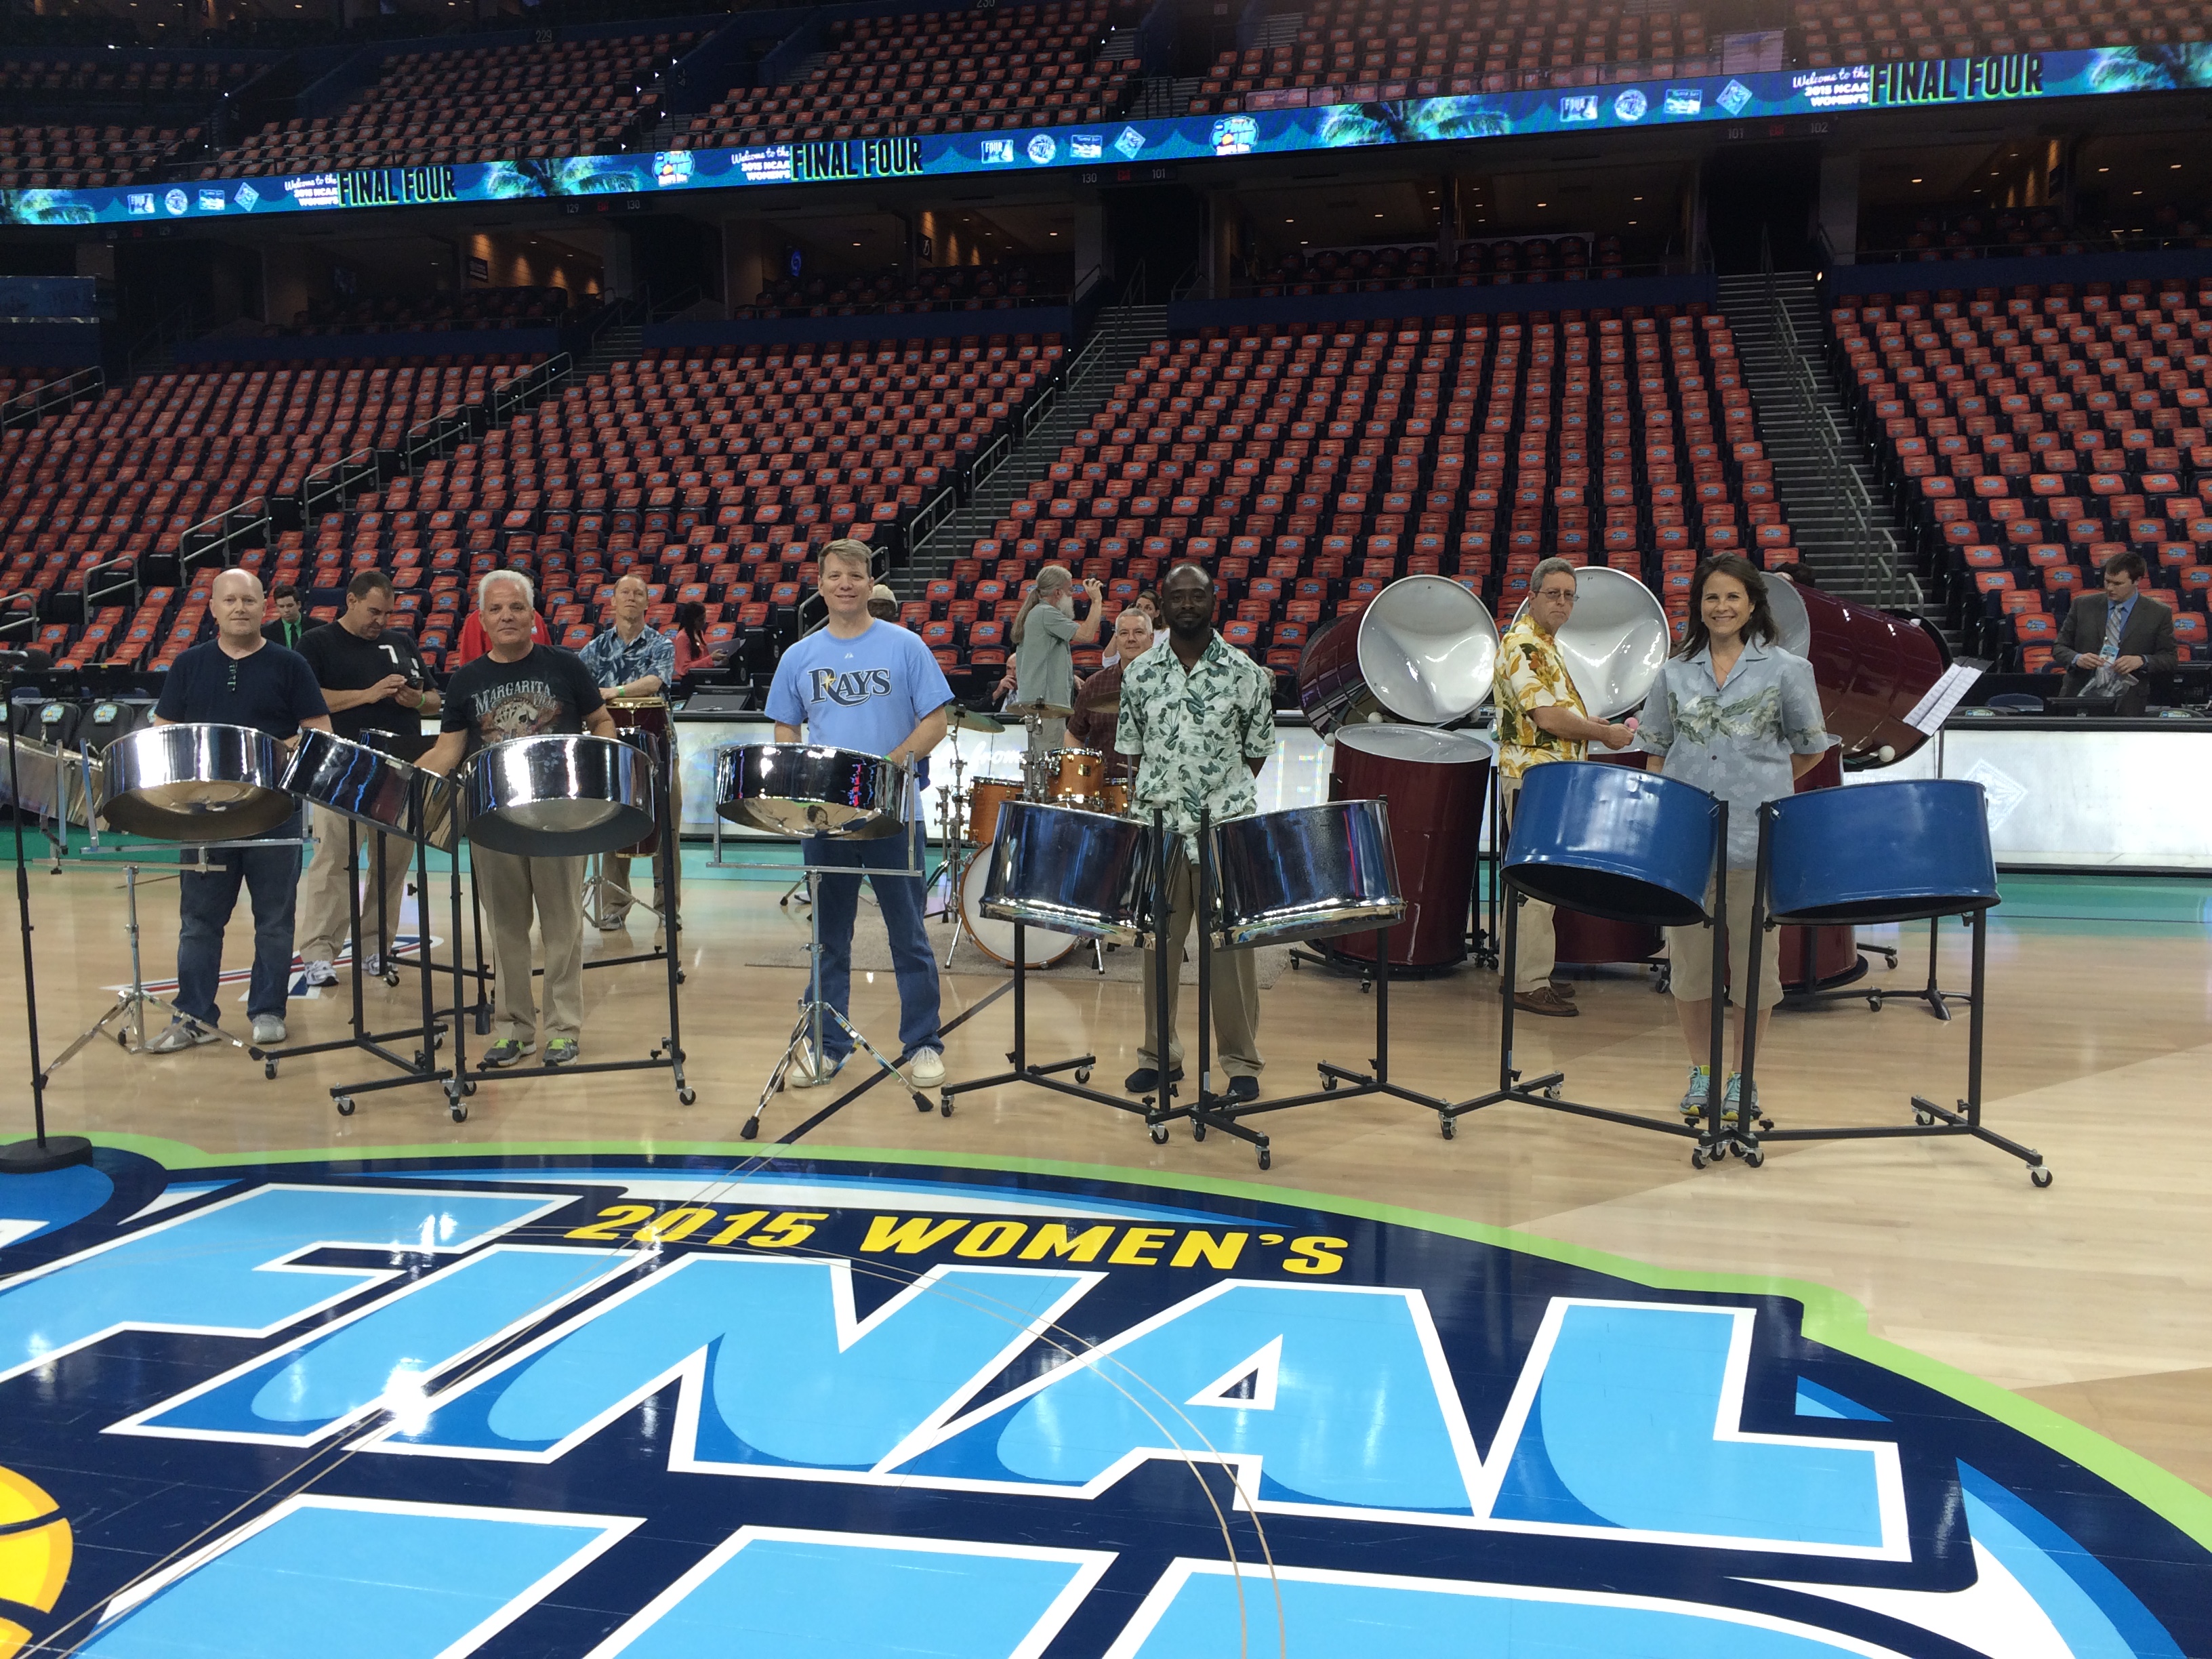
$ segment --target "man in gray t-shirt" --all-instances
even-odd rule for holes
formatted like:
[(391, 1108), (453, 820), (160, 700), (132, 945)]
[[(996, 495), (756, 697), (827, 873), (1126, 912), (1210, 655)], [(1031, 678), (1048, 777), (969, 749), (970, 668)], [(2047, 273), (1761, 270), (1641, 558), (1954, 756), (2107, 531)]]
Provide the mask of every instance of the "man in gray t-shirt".
[[(1103, 617), (1103, 586), (1095, 578), (1082, 583), (1089, 599), (1088, 611), (1079, 624), (1073, 617), (1075, 581), (1065, 566), (1048, 565), (1042, 569), (1011, 630), (1017, 647), (1015, 705), (1042, 702), (1067, 708), (1073, 702), (1073, 647), (1091, 645), (1097, 638)], [(1048, 719), (1032, 730), (1032, 750), (1050, 750), (1065, 746), (1066, 718)]]

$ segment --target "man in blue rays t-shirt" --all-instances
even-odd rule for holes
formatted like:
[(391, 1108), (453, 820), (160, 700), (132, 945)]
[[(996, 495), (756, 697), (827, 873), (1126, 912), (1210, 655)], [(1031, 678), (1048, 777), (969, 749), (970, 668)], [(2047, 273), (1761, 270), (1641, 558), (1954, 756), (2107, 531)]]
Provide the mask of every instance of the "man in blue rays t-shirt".
[[(785, 650), (777, 665), (767, 705), (779, 742), (806, 742), (887, 757), (925, 779), (926, 757), (945, 737), (952, 692), (935, 658), (912, 631), (871, 616), (868, 606), (873, 586), (869, 549), (859, 541), (840, 538), (821, 550), (819, 587), (829, 613), (827, 625)], [(872, 841), (805, 840), (805, 861), (823, 872), (813, 878), (822, 941), (822, 996), (842, 1017), (848, 1012), (852, 937), (861, 872), (867, 872), (887, 930), (902, 1010), (900, 1066), (914, 1089), (936, 1088), (944, 1082), (938, 969), (924, 930), (924, 884), (921, 876), (884, 872), (921, 868), (927, 845), (917, 810), (904, 833)], [(792, 1087), (812, 1087), (833, 1079), (852, 1049), (852, 1038), (842, 1025), (823, 1023), (819, 1055), (803, 1044), (787, 1079)]]

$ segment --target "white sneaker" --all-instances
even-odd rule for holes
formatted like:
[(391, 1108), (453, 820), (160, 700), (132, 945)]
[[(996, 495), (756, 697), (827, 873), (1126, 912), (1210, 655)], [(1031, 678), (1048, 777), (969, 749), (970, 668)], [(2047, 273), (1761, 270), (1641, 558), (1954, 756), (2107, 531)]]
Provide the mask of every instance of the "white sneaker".
[(328, 959), (314, 959), (305, 963), (305, 982), (309, 988), (333, 986), (338, 982), (333, 963)]
[(373, 952), (368, 955), (364, 964), (364, 973), (370, 978), (381, 978), (386, 971), (382, 956), (379, 953)]
[(223, 1040), (218, 1029), (179, 1018), (173, 1020), (170, 1024), (146, 1042), (146, 1052), (161, 1054), (181, 1052), (191, 1047), (218, 1042)]
[(258, 1047), (283, 1042), (288, 1034), (286, 1024), (280, 1017), (264, 1015), (252, 1018), (251, 1027), (252, 1042)]
[(941, 1053), (936, 1049), (924, 1048), (916, 1051), (910, 1056), (906, 1067), (906, 1078), (910, 1085), (920, 1089), (939, 1088), (945, 1081), (946, 1073)]
[(789, 1089), (807, 1089), (823, 1085), (830, 1082), (842, 1067), (844, 1058), (826, 1060), (817, 1065), (817, 1058), (810, 1044), (802, 1041), (786, 1074), (786, 1087)]

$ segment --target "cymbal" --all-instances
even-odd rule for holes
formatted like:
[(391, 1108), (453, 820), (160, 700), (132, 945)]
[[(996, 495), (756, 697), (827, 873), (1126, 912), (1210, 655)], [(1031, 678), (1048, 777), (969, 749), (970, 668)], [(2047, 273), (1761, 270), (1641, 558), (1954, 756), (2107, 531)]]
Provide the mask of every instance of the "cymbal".
[(1008, 705), (1002, 712), (1006, 715), (1019, 720), (1033, 718), (1042, 720), (1063, 719), (1072, 715), (1071, 707), (1037, 701), (1036, 702)]
[(951, 727), (988, 734), (1000, 732), (1005, 729), (1004, 722), (989, 714), (956, 706), (949, 712), (948, 723)]

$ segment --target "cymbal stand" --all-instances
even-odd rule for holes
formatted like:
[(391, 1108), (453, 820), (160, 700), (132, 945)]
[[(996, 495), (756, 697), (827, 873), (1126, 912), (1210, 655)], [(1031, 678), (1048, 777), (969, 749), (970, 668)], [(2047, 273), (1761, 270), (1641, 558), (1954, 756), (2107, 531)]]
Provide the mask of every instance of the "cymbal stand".
[[(846, 1016), (827, 1002), (822, 988), (822, 904), (810, 906), (809, 989), (784, 1051), (775, 1065), (753, 1112), (739, 1127), (742, 1139), (757, 1139), (761, 1120), (771, 1098), (784, 1086), (787, 1074), (803, 1048), (810, 1054), (814, 1066), (822, 1064), (824, 1022), (833, 1022), (852, 1039), (857, 1051), (863, 1052), (911, 1097), (918, 1111), (927, 1114), (933, 1103), (908, 1083), (903, 1074)], [(865, 875), (921, 878), (926, 875), (926, 836), (912, 814), (902, 834), (907, 837), (908, 867), (896, 871), (809, 863), (809, 873)], [(783, 868), (788, 866), (733, 863), (732, 868)], [(949, 1094), (941, 1107), (947, 1117), (952, 1110)], [(799, 837), (803, 850), (808, 842), (829, 837)]]
[[(2054, 1176), (2039, 1152), (1988, 1129), (1981, 1120), (1985, 1006), (1987, 911), (1976, 910), (1966, 919), (1972, 938), (1970, 978), (1966, 1094), (1948, 1109), (1918, 1095), (1910, 1096), (1914, 1123), (1814, 1128), (1739, 1130), (1734, 1137), (1739, 1154), (1755, 1167), (1764, 1158), (1758, 1149), (1762, 1142), (1829, 1139), (1863, 1139), (1970, 1136), (2021, 1160), (2038, 1189), (2050, 1186)], [(1759, 860), (1753, 892), (1749, 978), (1756, 985), (1766, 932), (1774, 926), (1766, 908), (1771, 900), (1771, 810), (1762, 808)], [(1747, 1025), (1741, 1076), (1743, 1097), (1751, 1099), (1755, 1085), (1756, 1021)], [(1940, 930), (1941, 917), (1930, 917), (1931, 929)]]
[[(410, 1075), (399, 1081), (435, 1081), (451, 1074), (437, 1068), (437, 1051), (445, 1044), (446, 1032), (434, 1006), (433, 975), (428, 968), (428, 909), (429, 888), (426, 842), (413, 842), (418, 905), (418, 956), (424, 968), (420, 979), (421, 1018), (417, 1025), (380, 1033), (367, 1030), (363, 989), (365, 957), (361, 895), (353, 876), (361, 852), (359, 826), (349, 817), (346, 840), (350, 936), (349, 971), (351, 991), (350, 1033), (343, 1038), (284, 1047), (251, 1047), (248, 1054), (264, 1064), (264, 1078), (276, 1079), (281, 1060), (295, 1056), (358, 1048)], [(379, 943), (393, 935), (387, 909), (386, 862), (390, 831), (375, 835), (370, 860), (376, 894)], [(382, 1045), (410, 1035), (418, 1044), (410, 1060)], [(335, 856), (335, 848), (318, 848), (317, 856)]]
[[(1194, 1141), (1203, 1141), (1210, 1128), (1250, 1144), (1257, 1153), (1261, 1170), (1269, 1169), (1272, 1160), (1268, 1136), (1239, 1125), (1231, 1096), (1212, 1094), (1211, 1085), (1211, 1003), (1215, 869), (1212, 844), (1210, 812), (1201, 809), (1198, 827), (1197, 903), (1193, 926), (1197, 937), (1197, 984), (1198, 1013), (1196, 1060), (1197, 1088), (1189, 1104), (1164, 1112), (1153, 1122), (1152, 1137), (1157, 1145), (1167, 1139), (1165, 1123), (1188, 1118)], [(1156, 989), (1159, 994), (1158, 1030), (1159, 1050), (1155, 1058), (1164, 1077), (1172, 1069), (1170, 1050), (1170, 984), (1164, 948), (1156, 951)], [(1164, 925), (1167, 918), (1165, 861), (1163, 856), (1158, 891), (1159, 920)]]
[[(945, 1084), (940, 1092), (940, 1111), (950, 1117), (958, 1094), (1017, 1084), (1027, 1085), (1143, 1117), (1156, 1144), (1167, 1139), (1166, 1122), (1176, 1115), (1164, 1103), (1175, 1091), (1165, 1056), (1160, 1056), (1161, 1091), (1138, 1102), (1086, 1087), (1097, 1060), (1092, 1053), (1041, 1064), (1029, 1059), (1027, 1033), (1025, 924), (1013, 922), (1013, 1048), (1006, 1053), (1010, 1069), (967, 1081)], [(1170, 855), (1163, 812), (1155, 807), (1153, 849), (1156, 875), (1152, 943), (1163, 945), (1167, 908), (1166, 857)], [(1156, 951), (1156, 992), (1165, 1009), (1168, 967), (1164, 948)], [(1073, 1073), (1073, 1082), (1065, 1081), (1061, 1074)]]
[[(27, 866), (21, 800), (18, 740), (13, 714), (18, 681), (16, 668), (9, 667), (0, 702), (0, 718), (7, 719), (9, 798), (14, 831), (16, 898), (22, 951), (33, 1129), (32, 1139), (0, 1146), (0, 1174), (36, 1175), (92, 1161), (92, 1144), (84, 1137), (48, 1134), (44, 1092), (51, 1072), (40, 1063)], [(135, 924), (132, 935), (135, 963), (137, 940)]]
[[(697, 1097), (686, 1079), (680, 1029), (680, 988), (685, 979), (680, 966), (680, 915), (677, 905), (678, 853), (672, 790), (672, 755), (665, 745), (655, 757), (655, 824), (670, 856), (661, 861), (658, 893), (665, 922), (664, 947), (653, 951), (583, 963), (585, 969), (660, 960), (665, 967), (668, 1035), (642, 1059), (492, 1069), (479, 1062), (478, 1075), (503, 1080), (663, 1069), (671, 1073), (679, 1105), (690, 1106)], [(452, 1103), (454, 1121), (465, 1120), (467, 1109), (458, 1101)], [(544, 969), (533, 967), (532, 977), (543, 977)]]
[[(1708, 1079), (1705, 1115), (1698, 1120), (1664, 1119), (1571, 1101), (1562, 1097), (1563, 1071), (1525, 1078), (1512, 1062), (1519, 908), (1530, 896), (1508, 868), (1504, 877), (1503, 914), (1504, 935), (1500, 971), (1501, 1012), (1498, 1087), (1481, 1096), (1440, 1109), (1439, 1127), (1445, 1139), (1455, 1139), (1459, 1117), (1498, 1103), (1513, 1103), (1692, 1139), (1692, 1166), (1701, 1170), (1724, 1158), (1740, 1135), (1723, 1121), (1725, 1067), (1727, 887), (1727, 805), (1717, 800), (1712, 876), (1713, 905), (1705, 922), (1713, 933)], [(1755, 1166), (1761, 1160), (1754, 1147), (1744, 1156)]]

